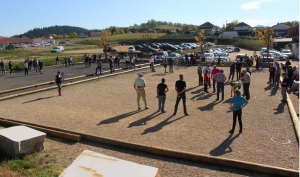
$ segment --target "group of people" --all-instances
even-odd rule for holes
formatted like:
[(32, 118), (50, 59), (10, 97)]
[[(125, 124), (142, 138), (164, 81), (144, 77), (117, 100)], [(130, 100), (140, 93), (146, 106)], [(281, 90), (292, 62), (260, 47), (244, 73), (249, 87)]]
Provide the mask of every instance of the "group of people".
[[(29, 71), (32, 71), (32, 67), (33, 69), (33, 71), (39, 72), (41, 73), (39, 74), (43, 74), (43, 69), (44, 65), (43, 61), (39, 60), (38, 61), (35, 57), (33, 60), (29, 58), (27, 58), (26, 60), (25, 58), (24, 64), (24, 68), (25, 74), (23, 75), (28, 76)], [(9, 61), (10, 72), (11, 74), (12, 66), (11, 61)]]

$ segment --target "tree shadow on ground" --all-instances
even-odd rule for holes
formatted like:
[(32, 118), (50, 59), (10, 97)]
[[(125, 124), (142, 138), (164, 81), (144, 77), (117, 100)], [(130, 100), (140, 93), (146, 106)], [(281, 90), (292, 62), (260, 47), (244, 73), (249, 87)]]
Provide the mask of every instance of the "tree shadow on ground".
[(138, 113), (142, 111), (138, 110), (135, 110), (137, 111), (133, 111), (119, 115), (105, 120), (103, 120), (99, 123), (96, 125), (109, 124), (114, 123), (119, 121), (120, 120), (128, 117)]
[(157, 111), (157, 112), (152, 113), (152, 114), (141, 119), (135, 121), (129, 124), (130, 125), (126, 128), (130, 128), (134, 126), (139, 126), (146, 125), (148, 121), (149, 121), (158, 116), (161, 114), (163, 113), (161, 113)]
[(21, 103), (24, 104), (34, 102), (42, 100), (49, 99), (54, 97), (58, 97), (56, 96), (47, 96), (49, 97), (44, 97), (35, 99), (33, 100), (28, 101)]
[(204, 106), (197, 108), (201, 110), (199, 111), (209, 111), (213, 110), (214, 106), (221, 102), (222, 101), (214, 101)]
[(230, 153), (232, 152), (232, 148), (230, 146), (235, 139), (239, 137), (241, 133), (238, 134), (234, 136), (232, 135), (234, 134), (231, 134), (217, 147), (211, 151), (210, 150), (210, 155), (215, 156), (221, 156), (225, 154)]
[(277, 105), (279, 106), (275, 109), (272, 109), (277, 111), (273, 113), (276, 114), (280, 114), (284, 112), (284, 109), (285, 103), (281, 103)]
[(169, 121), (170, 119), (174, 117), (173, 115), (169, 117), (156, 125), (152, 127), (150, 127), (144, 130), (144, 132), (140, 135), (144, 135), (150, 133), (156, 132), (160, 130), (164, 127), (172, 123), (181, 119), (185, 117), (186, 116), (182, 116), (173, 120)]
[(274, 96), (278, 93), (276, 92), (280, 89), (277, 87), (273, 87), (269, 96)]

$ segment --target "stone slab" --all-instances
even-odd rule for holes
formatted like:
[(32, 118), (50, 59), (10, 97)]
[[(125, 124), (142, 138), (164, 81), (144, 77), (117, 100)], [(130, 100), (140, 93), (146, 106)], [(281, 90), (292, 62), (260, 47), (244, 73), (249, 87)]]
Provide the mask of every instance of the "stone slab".
[(20, 155), (25, 155), (30, 154), (43, 149), (43, 145), (46, 134), (42, 132), (36, 130), (25, 126), (16, 126), (12, 127), (3, 129), (0, 130), (0, 151), (1, 151), (5, 154), (11, 157), (16, 157)]
[(124, 160), (116, 158), (102, 154), (87, 150), (84, 150), (75, 160), (70, 166), (63, 171), (60, 177), (118, 177), (159, 177), (158, 168), (148, 166), (139, 164)]

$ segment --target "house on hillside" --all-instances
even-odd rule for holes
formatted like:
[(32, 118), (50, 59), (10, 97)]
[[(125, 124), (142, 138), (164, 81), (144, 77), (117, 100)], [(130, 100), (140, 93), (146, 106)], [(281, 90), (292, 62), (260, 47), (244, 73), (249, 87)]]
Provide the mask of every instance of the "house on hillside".
[(6, 46), (10, 45), (8, 44), (19, 45), (26, 44), (30, 44), (32, 43), (32, 39), (28, 38), (0, 38), (0, 49), (6, 49)]
[(81, 34), (80, 33), (78, 37), (81, 38), (87, 38), (88, 36), (88, 34), (82, 33)]
[(33, 43), (40, 43), (38, 44), (50, 43), (55, 44), (55, 41), (51, 35), (49, 38), (45, 37), (34, 38), (33, 41)]
[(238, 31), (236, 32), (240, 35), (251, 35), (253, 30), (253, 28), (249, 25), (243, 22), (240, 23), (234, 26), (234, 31)]
[(101, 37), (102, 36), (102, 32), (91, 32), (90, 35), (92, 37)]
[(210, 35), (216, 33), (217, 31), (217, 27), (209, 22), (207, 22), (203, 24), (198, 27), (199, 30), (204, 30), (206, 34)]
[(284, 36), (288, 34), (289, 27), (290, 28), (291, 28), (290, 26), (285, 24), (279, 23), (279, 24), (272, 26), (272, 27), (274, 31), (274, 33), (276, 37), (279, 36), (283, 37)]

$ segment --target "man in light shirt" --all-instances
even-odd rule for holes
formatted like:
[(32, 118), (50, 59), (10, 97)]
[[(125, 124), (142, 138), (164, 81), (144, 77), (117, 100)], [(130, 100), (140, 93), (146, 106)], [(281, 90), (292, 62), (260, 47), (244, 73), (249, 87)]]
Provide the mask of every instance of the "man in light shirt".
[(222, 100), (224, 100), (224, 83), (226, 80), (226, 75), (225, 75), (223, 70), (220, 70), (220, 72), (214, 75), (213, 78), (216, 80), (217, 84), (217, 97), (216, 101), (220, 100), (219, 99), (219, 94), (221, 90), (222, 92)]
[(146, 82), (144, 78), (142, 78), (143, 74), (142, 73), (138, 73), (138, 78), (136, 78), (134, 83), (134, 87), (137, 93), (137, 98), (138, 110), (141, 110), (140, 103), (140, 98), (141, 96), (143, 100), (145, 105), (145, 109), (149, 109), (147, 103), (146, 95), (144, 87), (145, 89), (146, 85)]
[(241, 80), (243, 84), (244, 94), (245, 95), (247, 100), (250, 100), (250, 93), (249, 89), (251, 80), (250, 73), (246, 72), (246, 70), (244, 70), (242, 71), (243, 75), (243, 78), (242, 76)]
[(156, 72), (154, 66), (155, 57), (152, 55), (150, 59), (151, 69), (152, 72)]

